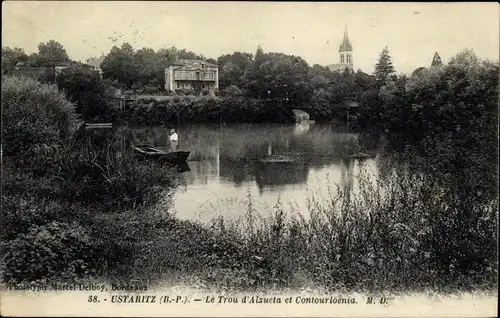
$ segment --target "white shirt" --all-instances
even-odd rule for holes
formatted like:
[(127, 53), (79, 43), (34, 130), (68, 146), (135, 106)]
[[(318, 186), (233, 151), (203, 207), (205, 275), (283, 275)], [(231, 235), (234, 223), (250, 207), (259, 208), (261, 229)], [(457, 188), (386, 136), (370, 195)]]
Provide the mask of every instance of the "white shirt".
[(172, 133), (174, 134), (170, 135), (170, 141), (178, 141), (178, 134), (176, 133)]

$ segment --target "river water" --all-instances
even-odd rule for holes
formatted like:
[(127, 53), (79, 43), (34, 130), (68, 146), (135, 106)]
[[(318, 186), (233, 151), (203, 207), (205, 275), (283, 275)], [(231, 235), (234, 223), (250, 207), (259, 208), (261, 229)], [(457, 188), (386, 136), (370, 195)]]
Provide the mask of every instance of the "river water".
[[(307, 204), (310, 199), (328, 199), (332, 190), (337, 186), (356, 192), (358, 175), (362, 169), (367, 175), (376, 177), (379, 172), (378, 158), (360, 160), (346, 159), (343, 155), (352, 153), (361, 148), (365, 152), (378, 154), (379, 140), (375, 136), (342, 132), (334, 126), (310, 123), (298, 123), (293, 125), (262, 124), (210, 125), (192, 125), (175, 127), (179, 135), (179, 150), (192, 151), (188, 160), (189, 170), (182, 173), (182, 183), (175, 191), (171, 212), (181, 219), (195, 220), (205, 223), (219, 216), (235, 220), (242, 216), (250, 207), (263, 217), (269, 216), (278, 202), (289, 212), (307, 215), (308, 211)], [(140, 128), (119, 128), (120, 146), (124, 150), (134, 144), (150, 144), (160, 148), (168, 148), (168, 133), (172, 127), (144, 127)]]

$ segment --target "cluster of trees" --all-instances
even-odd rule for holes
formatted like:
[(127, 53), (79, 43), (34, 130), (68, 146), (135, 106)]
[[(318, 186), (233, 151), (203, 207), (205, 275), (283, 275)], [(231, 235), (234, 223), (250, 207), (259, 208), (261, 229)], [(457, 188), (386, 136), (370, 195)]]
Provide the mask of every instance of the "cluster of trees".
[(156, 51), (150, 48), (143, 48), (136, 51), (129, 43), (125, 43), (120, 47), (114, 46), (101, 64), (101, 68), (103, 72), (103, 78), (118, 82), (124, 88), (132, 88), (153, 87), (161, 90), (164, 86), (164, 76), (165, 68), (177, 61), (181, 59), (200, 59), (215, 63), (215, 61), (210, 59), (207, 60), (204, 56), (184, 49), (178, 49), (174, 47), (168, 48), (163, 48)]
[[(417, 145), (420, 153), (429, 158), (440, 158), (434, 163), (439, 167), (438, 171), (445, 171), (452, 166), (470, 167), (480, 162), (484, 163), (483, 167), (463, 180), (467, 182), (479, 176), (482, 181), (490, 180), (497, 173), (490, 173), (495, 169), (497, 152), (498, 102), (498, 84), (499, 64), (488, 61), (482, 61), (470, 50), (464, 50), (451, 59), (448, 64), (437, 68), (432, 67), (427, 71), (411, 77), (404, 86), (396, 85), (384, 86), (380, 94), (381, 107), (378, 111), (379, 124), (382, 129), (390, 132), (389, 138), (399, 145), (409, 143)], [(494, 185), (490, 182), (490, 189), (495, 189)], [(443, 160), (444, 156), (451, 160)]]
[(404, 85), (407, 80), (406, 76), (397, 76), (387, 47), (383, 48), (373, 76), (359, 70), (353, 73), (347, 69), (342, 72), (335, 72), (326, 67), (316, 64), (310, 67), (306, 61), (299, 57), (280, 53), (265, 53), (260, 46), (254, 56), (247, 53), (236, 52), (231, 55), (225, 55), (218, 58), (219, 74), (220, 81), (219, 85), (222, 91), (228, 94), (260, 99), (277, 97), (281, 99), (289, 99), (289, 104), (308, 111), (314, 120), (345, 120), (347, 109), (351, 103), (356, 102), (370, 109), (379, 110), (382, 102), (379, 95), (388, 87)]
[[(222, 55), (216, 60), (206, 58), (201, 54), (173, 47), (160, 49), (156, 51), (150, 48), (135, 49), (126, 42), (120, 47), (114, 46), (101, 63), (103, 81), (97, 74), (80, 70), (65, 70), (57, 81), (59, 88), (65, 90), (71, 102), (76, 102), (78, 111), (90, 117), (109, 104), (109, 97), (114, 88), (131, 89), (150, 88), (150, 92), (158, 92), (164, 90), (164, 68), (181, 59), (200, 59), (219, 65), (219, 95), (235, 100), (251, 99), (270, 100), (277, 98), (285, 101), (284, 106), (299, 107), (309, 112), (312, 118), (318, 121), (345, 121), (348, 106), (354, 102), (360, 106), (356, 124), (362, 128), (374, 125), (384, 129), (392, 129), (395, 127), (384, 127), (395, 118), (399, 118), (394, 109), (400, 104), (405, 105), (409, 104), (407, 86), (415, 84), (415, 79), (428, 78), (443, 67), (441, 60), (435, 56), (430, 69), (418, 68), (409, 78), (405, 75), (396, 75), (387, 46), (381, 51), (373, 76), (359, 70), (353, 73), (347, 70), (343, 72), (333, 72), (326, 67), (317, 64), (310, 66), (301, 57), (279, 53), (267, 53), (259, 46), (255, 54), (240, 52)], [(8, 75), (19, 62), (33, 66), (48, 66), (70, 60), (63, 46), (57, 42), (52, 40), (45, 43), (40, 43), (38, 52), (28, 56), (21, 48), (2, 48), (2, 71)], [(477, 58), (471, 51), (457, 56), (450, 64), (475, 65)]]
[[(55, 70), (45, 72), (40, 74), (39, 81), (46, 83), (56, 84), (60, 91), (64, 92), (69, 101), (75, 104), (77, 113), (81, 115), (84, 120), (91, 120), (97, 117), (104, 119), (111, 116), (111, 97), (114, 93), (116, 84), (108, 80), (103, 80), (98, 73), (89, 69), (68, 67), (62, 70), (56, 78), (55, 74)], [(12, 48), (6, 47), (2, 48), (2, 75), (12, 75), (16, 66), (37, 67), (45, 67), (50, 68), (58, 65), (67, 63), (71, 61), (64, 47), (58, 42), (51, 40), (45, 43), (40, 43), (38, 47), (38, 52), (28, 55), (20, 48)]]
[(75, 110), (84, 120), (89, 121), (97, 120), (98, 121), (110, 121), (113, 117), (113, 111), (112, 98), (116, 93), (116, 89), (111, 81), (102, 79), (98, 72), (82, 68), (64, 68), (56, 78), (56, 83), (59, 90), (65, 94), (66, 98), (76, 106)]
[[(166, 48), (155, 51), (149, 47), (136, 50), (126, 42), (120, 47), (114, 46), (101, 63), (103, 81), (99, 79), (97, 74), (83, 70), (65, 70), (57, 80), (59, 88), (65, 90), (70, 100), (78, 104), (77, 109), (87, 117), (93, 117), (94, 110), (105, 109), (107, 94), (112, 88), (130, 89), (147, 88), (149, 92), (157, 92), (164, 89), (164, 69), (180, 59), (201, 59), (219, 65), (220, 95), (235, 99), (254, 99), (265, 100), (279, 98), (308, 110), (316, 120), (330, 120), (343, 115), (346, 101), (362, 99), (376, 84), (375, 78), (359, 71), (353, 75), (348, 71), (339, 74), (332, 72), (327, 68), (319, 65), (309, 66), (306, 61), (299, 57), (280, 53), (266, 53), (259, 46), (255, 54), (236, 52), (221, 56), (216, 60), (206, 58), (202, 55), (184, 49)], [(46, 43), (40, 43), (38, 52), (28, 56), (22, 49), (16, 48), (12, 49), (7, 47), (2, 49), (2, 67), (4, 74), (10, 74), (19, 62), (26, 66), (52, 66), (70, 60), (63, 46), (57, 42), (52, 40)]]
[(62, 63), (69, 62), (70, 59), (64, 47), (59, 42), (52, 40), (40, 43), (38, 47), (38, 52), (27, 55), (22, 48), (18, 48), (2, 47), (2, 74), (8, 74), (12, 73), (15, 67), (20, 63), (24, 66), (38, 67), (42, 66), (49, 67)]

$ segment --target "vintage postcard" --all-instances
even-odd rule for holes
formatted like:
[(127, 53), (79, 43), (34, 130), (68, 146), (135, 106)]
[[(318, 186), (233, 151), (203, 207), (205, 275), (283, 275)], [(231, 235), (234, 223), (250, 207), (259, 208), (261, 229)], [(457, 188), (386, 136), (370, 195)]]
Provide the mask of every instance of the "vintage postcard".
[(413, 3), (121, 1), (6, 1), (2, 3), (2, 64), (1, 217), (0, 312), (2, 316), (255, 317), (495, 317), (498, 298), (498, 169), (499, 5), (495, 3)]

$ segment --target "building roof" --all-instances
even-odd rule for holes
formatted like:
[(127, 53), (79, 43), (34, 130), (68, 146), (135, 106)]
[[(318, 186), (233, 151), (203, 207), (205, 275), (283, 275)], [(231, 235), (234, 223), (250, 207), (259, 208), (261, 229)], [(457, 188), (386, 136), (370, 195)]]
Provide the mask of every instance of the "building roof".
[(103, 61), (105, 57), (103, 54), (99, 57), (91, 57), (86, 60), (86, 64), (92, 65), (92, 66), (96, 67), (100, 67), (100, 65)]
[(330, 70), (331, 71), (345, 71), (346, 67), (347, 68), (351, 70), (352, 70), (352, 66), (351, 64), (341, 63), (335, 63), (337, 64), (332, 64), (327, 66)]
[(341, 44), (339, 48), (339, 52), (348, 51), (352, 51), (352, 46), (349, 40), (347, 29), (347, 25), (345, 28), (343, 39)]
[(217, 65), (202, 60), (192, 59), (181, 59), (173, 64), (173, 65), (180, 66), (184, 66), (192, 68), (201, 68), (202, 64), (203, 64), (206, 66), (213, 67), (217, 67)]
[(61, 66), (70, 67), (80, 67), (93, 68), (94, 66), (87, 64), (76, 61), (70, 61), (68, 62), (64, 62), (58, 63), (54, 66), (59, 67), (63, 67)]

